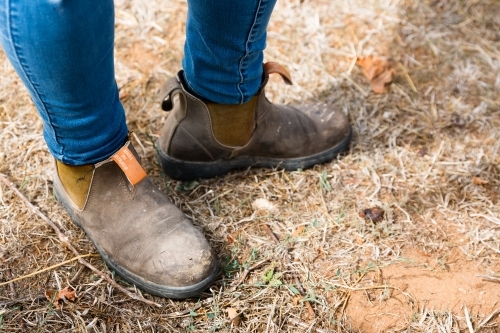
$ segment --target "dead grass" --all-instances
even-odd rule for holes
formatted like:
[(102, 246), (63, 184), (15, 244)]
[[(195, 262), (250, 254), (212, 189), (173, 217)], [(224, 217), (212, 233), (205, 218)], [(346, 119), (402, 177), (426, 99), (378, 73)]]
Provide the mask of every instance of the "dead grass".
[[(176, 204), (203, 230), (218, 254), (223, 270), (217, 282), (203, 298), (177, 302), (144, 295), (162, 305), (161, 310), (130, 299), (87, 269), (80, 272), (76, 261), (30, 278), (0, 288), (0, 330), (6, 332), (213, 332), (499, 332), (500, 186), (500, 22), (496, 0), (436, 1), (383, 0), (379, 1), (283, 0), (277, 5), (270, 27), (266, 58), (289, 66), (296, 84), (289, 88), (272, 79), (267, 94), (280, 103), (318, 100), (335, 105), (349, 114), (356, 134), (349, 152), (332, 162), (306, 171), (241, 170), (220, 178), (184, 184), (163, 178), (155, 161), (152, 143), (167, 115), (159, 110), (155, 95), (163, 81), (176, 73), (181, 63), (186, 5), (185, 1), (154, 1), (116, 0), (116, 74), (130, 129), (135, 130), (147, 171)], [(83, 232), (74, 225), (52, 197), (51, 160), (41, 136), (41, 123), (23, 86), (2, 54), (0, 58), (0, 172), (7, 174), (30, 201), (39, 207), (69, 238), (81, 254), (96, 252)], [(0, 183), (0, 283), (71, 259), (74, 255), (61, 244), (55, 233), (5, 186)], [(354, 62), (357, 56), (387, 55), (399, 72), (388, 94), (374, 95)], [(78, 300), (57, 310), (42, 296), (44, 291), (61, 289), (70, 284), (77, 290)], [(374, 224), (359, 218), (359, 211), (376, 205), (386, 210), (384, 220)], [(275, 205), (276, 210), (256, 210), (251, 204), (260, 197)], [(291, 272), (295, 271), (307, 294), (299, 297)], [(237, 327), (228, 317), (227, 309), (235, 309), (242, 319)], [(267, 224), (281, 240), (278, 247), (261, 225)], [(107, 271), (100, 258), (88, 258), (99, 270)], [(304, 301), (311, 303), (314, 312), (311, 316)], [(134, 293), (138, 292), (115, 277), (117, 281)], [(291, 259), (291, 267), (286, 265), (287, 252)]]

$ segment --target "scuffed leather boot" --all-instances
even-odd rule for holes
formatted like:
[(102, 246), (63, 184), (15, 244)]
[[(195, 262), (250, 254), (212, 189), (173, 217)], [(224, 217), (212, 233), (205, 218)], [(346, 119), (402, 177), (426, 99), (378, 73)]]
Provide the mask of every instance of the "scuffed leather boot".
[(164, 172), (173, 179), (188, 180), (199, 178), (209, 178), (226, 173), (232, 169), (252, 166), (259, 167), (275, 167), (291, 170), (310, 167), (330, 160), (347, 147), (351, 137), (351, 129), (348, 119), (344, 113), (324, 104), (313, 104), (294, 107), (274, 104), (266, 98), (264, 90), (270, 74), (279, 73), (287, 84), (292, 84), (290, 76), (286, 69), (276, 63), (265, 63), (264, 68), (264, 80), (257, 94), (247, 103), (240, 105), (222, 105), (203, 101), (189, 93), (185, 87), (182, 70), (178, 75), (165, 83), (160, 93), (162, 109), (170, 112), (157, 143), (158, 158)]
[(120, 275), (123, 279), (152, 294), (169, 298), (186, 298), (198, 295), (212, 283), (217, 273), (216, 259), (202, 233), (194, 227), (186, 217), (153, 183), (139, 164), (137, 154), (128, 141), (119, 151), (109, 158), (97, 164), (75, 167), (56, 162), (57, 170), (54, 180), (54, 186), (56, 197), (74, 220), (87, 234), (110, 269)]

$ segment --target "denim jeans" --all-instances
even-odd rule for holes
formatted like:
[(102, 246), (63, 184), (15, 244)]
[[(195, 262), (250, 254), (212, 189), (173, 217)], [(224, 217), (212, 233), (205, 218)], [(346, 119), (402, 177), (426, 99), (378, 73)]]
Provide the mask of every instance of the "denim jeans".
[[(118, 91), (114, 75), (113, 54), (114, 24), (114, 9), (112, 0), (65, 1), (61, 0), (0, 0), (0, 41), (5, 53), (29, 91), (43, 122), (44, 136), (50, 152), (57, 159), (67, 164), (78, 165), (94, 163), (104, 160), (118, 150), (126, 140), (127, 130), (124, 111), (118, 96)], [(239, 104), (248, 101), (257, 91), (261, 83), (263, 54), (266, 43), (266, 28), (276, 0), (188, 0), (187, 32), (183, 65), (186, 80), (193, 93), (213, 102), (227, 104)]]

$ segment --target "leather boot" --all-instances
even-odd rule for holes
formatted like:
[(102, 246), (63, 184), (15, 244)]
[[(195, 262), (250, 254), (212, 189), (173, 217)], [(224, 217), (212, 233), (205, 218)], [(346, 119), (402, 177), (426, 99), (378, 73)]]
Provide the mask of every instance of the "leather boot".
[(138, 156), (131, 143), (127, 142), (119, 151), (109, 158), (97, 164), (75, 167), (56, 162), (57, 169), (54, 179), (54, 189), (57, 198), (78, 226), (86, 232), (110, 270), (114, 271), (124, 279), (151, 294), (169, 298), (186, 298), (198, 295), (212, 283), (217, 273), (216, 258), (202, 233), (192, 225), (186, 217), (152, 182), (140, 165)]
[(280, 168), (288, 170), (304, 169), (330, 160), (347, 147), (351, 137), (351, 129), (347, 116), (341, 111), (324, 104), (313, 104), (297, 106), (289, 106), (273, 104), (266, 98), (264, 90), (270, 74), (279, 73), (287, 84), (292, 84), (291, 78), (287, 70), (277, 63), (265, 63), (263, 83), (254, 98), (242, 105), (222, 105), (203, 101), (189, 93), (184, 83), (182, 70), (176, 77), (166, 82), (160, 92), (162, 109), (169, 113), (157, 143), (158, 159), (165, 174), (173, 179), (188, 180), (199, 178), (209, 178), (226, 173), (235, 168), (257, 167)]

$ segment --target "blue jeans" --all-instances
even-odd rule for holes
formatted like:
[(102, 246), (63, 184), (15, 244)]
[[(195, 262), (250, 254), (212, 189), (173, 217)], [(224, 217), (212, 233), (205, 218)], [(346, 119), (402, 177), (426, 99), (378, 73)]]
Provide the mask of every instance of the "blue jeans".
[[(0, 0), (0, 42), (6, 54), (29, 91), (43, 121), (45, 138), (50, 152), (57, 159), (67, 164), (76, 165), (95, 163), (106, 159), (123, 145), (128, 132), (123, 107), (120, 102), (114, 75), (113, 54), (114, 24), (114, 9), (112, 0), (65, 1), (61, 0)], [(213, 102), (227, 104), (239, 104), (248, 101), (257, 91), (261, 83), (263, 54), (266, 43), (266, 28), (276, 0), (188, 0), (187, 32), (183, 65), (186, 82), (194, 93)]]

